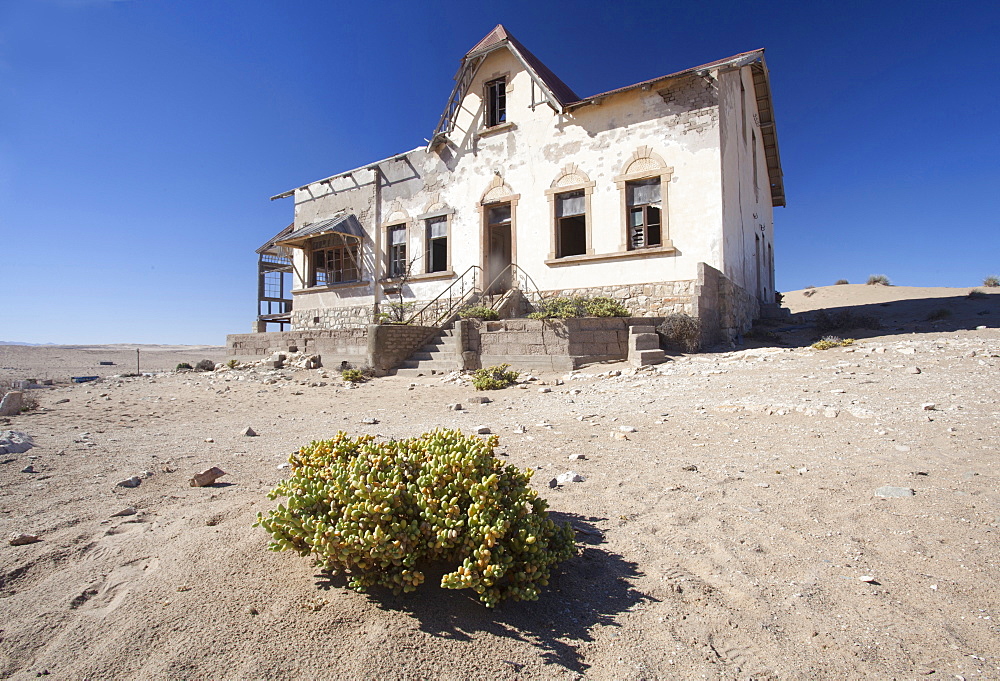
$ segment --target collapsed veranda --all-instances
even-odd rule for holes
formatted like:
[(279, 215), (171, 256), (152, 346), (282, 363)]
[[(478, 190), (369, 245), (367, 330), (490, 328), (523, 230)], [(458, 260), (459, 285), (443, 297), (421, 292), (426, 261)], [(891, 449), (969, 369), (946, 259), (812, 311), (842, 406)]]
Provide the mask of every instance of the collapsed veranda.
[(705, 341), (733, 339), (775, 304), (773, 207), (786, 204), (764, 50), (756, 50), (592, 96), (580, 97), (499, 24), (462, 58), (451, 95), (427, 145), (277, 194), (294, 200), (294, 222), (260, 247), (258, 333), (275, 326), (304, 338), (362, 329), (388, 319), (434, 329), (450, 322), (460, 305), (484, 301), (510, 313), (524, 308), (503, 302), (517, 293), (529, 298), (560, 295), (606, 295), (621, 301), (634, 316), (655, 319), (679, 311), (701, 318)]

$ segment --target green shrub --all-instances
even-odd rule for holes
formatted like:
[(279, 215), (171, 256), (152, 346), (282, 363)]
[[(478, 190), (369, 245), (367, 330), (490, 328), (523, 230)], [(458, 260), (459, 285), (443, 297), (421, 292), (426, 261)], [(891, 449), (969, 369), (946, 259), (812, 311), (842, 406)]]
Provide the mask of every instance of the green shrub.
[(230, 369), (234, 369), (239, 365), (239, 361), (235, 358), (231, 358), (226, 362), (226, 366), (230, 368)]
[(464, 319), (475, 318), (481, 319), (486, 321), (490, 321), (499, 319), (498, 313), (490, 307), (481, 305), (466, 307), (459, 311), (459, 316)]
[(343, 380), (351, 383), (362, 382), (367, 379), (361, 369), (355, 369), (351, 368), (349, 369), (344, 369), (341, 374)]
[(193, 369), (192, 365), (186, 362), (176, 364), (178, 365), (175, 368), (176, 371), (187, 370), (191, 370)]
[(664, 344), (667, 348), (683, 352), (697, 352), (701, 346), (701, 319), (682, 313), (675, 313), (667, 316), (663, 322), (657, 327), (657, 331), (663, 340)]
[(514, 384), (519, 375), (517, 371), (508, 371), (508, 363), (477, 370), (473, 373), (473, 385), (476, 390), (494, 390), (506, 388)]
[(824, 350), (836, 347), (844, 347), (852, 345), (856, 341), (850, 338), (846, 339), (841, 339), (835, 336), (827, 336), (811, 345), (812, 348), (818, 350)]
[(867, 285), (878, 285), (891, 286), (891, 283), (889, 279), (886, 275), (878, 274), (874, 274), (869, 276), (868, 280), (866, 282)]
[(199, 371), (207, 372), (208, 371), (214, 371), (215, 367), (215, 363), (211, 360), (207, 359), (203, 359), (196, 364), (194, 368)]
[(256, 525), (271, 534), (270, 550), (294, 550), (303, 556), (314, 555), (316, 565), (329, 572), (347, 574), (349, 586), (359, 591), (378, 585), (398, 593), (412, 591), (425, 580), (424, 570), (433, 562), (444, 562), (452, 571), (442, 576), (441, 587), (454, 589), (471, 588), (488, 608), (503, 599), (535, 600), (548, 581), (552, 567), (576, 553), (571, 525), (558, 526), (548, 517), (547, 505), (528, 484), (532, 473), (503, 463), (492, 452), (498, 441), (494, 435), (485, 440), (450, 430), (437, 430), (410, 439), (379, 442), (366, 434), (353, 439), (341, 431), (331, 440), (310, 443), (291, 456), (291, 475), (267, 496), (289, 498), (266, 515), (258, 513)]
[(560, 297), (545, 299), (540, 302), (537, 310), (527, 316), (533, 319), (561, 319), (583, 317), (627, 317), (632, 314), (623, 304), (609, 297), (592, 297), (580, 296), (576, 297)]
[(845, 285), (849, 284), (849, 281), (845, 279), (840, 279), (835, 282), (835, 285)]
[(991, 275), (984, 278), (983, 286), (992, 288), (1000, 286), (1000, 277), (993, 275)]

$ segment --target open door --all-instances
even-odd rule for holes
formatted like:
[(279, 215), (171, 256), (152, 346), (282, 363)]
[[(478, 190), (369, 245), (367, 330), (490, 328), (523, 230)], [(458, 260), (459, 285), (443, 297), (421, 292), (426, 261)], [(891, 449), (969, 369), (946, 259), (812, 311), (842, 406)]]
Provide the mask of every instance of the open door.
[(511, 220), (511, 207), (509, 203), (505, 203), (488, 208), (486, 273), (487, 295), (502, 294), (511, 288), (512, 245)]

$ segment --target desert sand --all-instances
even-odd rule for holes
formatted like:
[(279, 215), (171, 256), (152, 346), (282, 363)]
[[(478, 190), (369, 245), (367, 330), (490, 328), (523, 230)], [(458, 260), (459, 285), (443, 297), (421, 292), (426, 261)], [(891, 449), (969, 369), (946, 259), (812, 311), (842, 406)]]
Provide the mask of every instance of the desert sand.
[[(33, 391), (40, 408), (0, 420), (0, 429), (28, 433), (36, 447), (0, 457), (0, 534), (35, 533), (42, 541), (21, 546), (0, 545), (0, 677), (78, 679), (249, 678), (410, 679), (1000, 679), (1000, 294), (968, 297), (969, 290), (845, 285), (785, 293), (793, 317), (764, 325), (741, 346), (682, 356), (647, 370), (603, 363), (489, 393), (489, 404), (472, 404), (473, 389), (449, 376), (385, 377), (348, 390), (333, 370), (235, 370), (114, 378), (132, 367), (124, 360), (96, 384), (59, 383), (108, 355), (106, 349), (55, 349), (0, 346), (2, 378), (54, 377), (57, 386)], [(468, 593), (425, 584), (416, 594), (354, 593), (295, 554), (268, 552), (266, 532), (252, 527), (257, 513), (276, 506), (265, 495), (288, 471), (278, 467), (301, 445), (343, 430), (399, 439), (439, 427), (469, 430), (484, 424), (500, 437), (499, 455), (536, 473), (532, 481), (557, 518), (576, 527), (580, 555), (562, 564), (540, 600), (485, 608)], [(813, 351), (816, 314), (846, 308), (881, 320), (882, 328), (836, 331), (858, 340), (850, 347)], [(160, 368), (222, 355), (218, 348), (172, 349), (159, 354)], [(189, 487), (190, 476), (213, 465), (228, 473), (212, 487)], [(571, 469), (586, 479), (550, 490), (548, 480)], [(912, 496), (882, 497), (886, 486), (912, 491)], [(145, 475), (136, 488), (117, 487), (116, 482)]]

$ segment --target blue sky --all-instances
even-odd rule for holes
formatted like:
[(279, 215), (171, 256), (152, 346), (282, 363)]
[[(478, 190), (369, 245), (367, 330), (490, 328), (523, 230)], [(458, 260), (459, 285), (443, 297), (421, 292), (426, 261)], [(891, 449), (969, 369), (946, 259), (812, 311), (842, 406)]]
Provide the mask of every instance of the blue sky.
[(781, 291), (886, 273), (896, 285), (973, 286), (1000, 270), (1000, 137), (998, 124), (1000, 4), (993, 2), (769, 3), (719, 2), (522, 2), (488, 3), (219, 0), (0, 0), (0, 341), (69, 343), (121, 342), (223, 344), (226, 333), (247, 332), (256, 313), (256, 247), (292, 220), (292, 200), (268, 201), (273, 194), (420, 145), (436, 125), (462, 54), (500, 22), (581, 95), (593, 94), (759, 47), (766, 47), (789, 207), (775, 209), (777, 287)]

